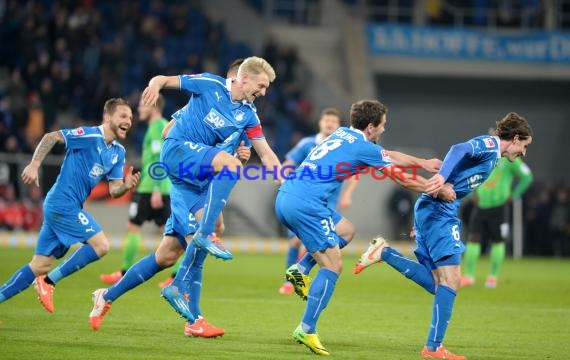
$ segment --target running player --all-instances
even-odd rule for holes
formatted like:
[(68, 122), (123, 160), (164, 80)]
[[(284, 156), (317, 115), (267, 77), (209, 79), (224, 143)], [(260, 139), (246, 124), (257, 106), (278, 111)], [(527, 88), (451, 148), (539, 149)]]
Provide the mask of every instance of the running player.
[[(125, 150), (116, 140), (124, 140), (132, 124), (132, 110), (127, 101), (118, 98), (108, 99), (104, 106), (102, 125), (93, 127), (81, 127), (74, 129), (66, 129), (45, 134), (35, 150), (32, 161), (23, 171), (22, 176), (24, 183), (39, 186), (39, 169), (43, 160), (56, 143), (64, 143), (67, 150), (58, 178), (46, 197), (44, 203), (44, 220), (39, 233), (35, 254), (30, 263), (23, 266), (0, 288), (0, 302), (7, 300), (30, 286), (35, 278), (35, 284), (41, 303), (49, 313), (54, 311), (53, 295), (56, 283), (105, 255), (109, 249), (109, 241), (94, 218), (83, 210), (83, 204), (94, 187), (105, 177), (109, 182), (109, 192), (112, 197), (120, 197), (137, 185), (140, 173), (133, 174), (132, 166), (124, 176)], [(48, 273), (56, 259), (63, 257), (71, 245), (77, 243), (83, 244), (69, 257)]]
[[(326, 108), (321, 112), (318, 124), (320, 132), (315, 135), (306, 137), (300, 140), (295, 147), (286, 154), (286, 159), (283, 165), (287, 175), (292, 172), (294, 168), (298, 167), (314, 147), (322, 142), (342, 125), (342, 117), (340, 111), (335, 108)], [(328, 203), (331, 208), (335, 210), (347, 210), (350, 206), (353, 192), (358, 182), (352, 177), (348, 181), (341, 194), (341, 187), (332, 193)], [(301, 241), (292, 231), (288, 229), (289, 246), (286, 259), (286, 269), (294, 266), (299, 259), (299, 254), (301, 245)], [(294, 292), (294, 287), (292, 283), (286, 280), (281, 286), (279, 290), (280, 294), (288, 295)], [(351, 236), (348, 234), (338, 234), (342, 237), (346, 237)], [(340, 208), (339, 204), (343, 204), (343, 209)]]
[(100, 274), (101, 281), (111, 285), (117, 282), (133, 264), (141, 245), (141, 225), (147, 221), (154, 221), (156, 225), (162, 228), (170, 214), (170, 183), (168, 179), (160, 180), (152, 178), (149, 174), (149, 169), (151, 165), (160, 161), (160, 152), (163, 144), (162, 131), (168, 122), (161, 116), (164, 107), (164, 99), (161, 94), (154, 107), (145, 106), (139, 103), (138, 110), (139, 120), (148, 122), (148, 127), (143, 140), (142, 155), (142, 169), (140, 181), (129, 208), (129, 219), (123, 252), (123, 258), (121, 270), (108, 274)]
[[(226, 77), (232, 81), (235, 81), (239, 67), (243, 63), (244, 59), (242, 58), (238, 58), (232, 62), (227, 70)], [(171, 276), (167, 279), (159, 283), (159, 287), (162, 289), (172, 283), (182, 262), (183, 258), (179, 258), (176, 264), (172, 267), (172, 271)], [(217, 236), (221, 236), (225, 228), (225, 225), (223, 221), (223, 214), (220, 214), (215, 227)], [(176, 120), (171, 120), (170, 122), (163, 131), (162, 137), (165, 138), (169, 131), (171, 127), (175, 124)], [(235, 148), (224, 146), (227, 150), (226, 151), (233, 154)], [(225, 142), (229, 141), (226, 138)], [(247, 141), (248, 145), (249, 148), (249, 141)], [(249, 153), (248, 158), (249, 160)]]
[(214, 223), (225, 205), (238, 177), (237, 170), (241, 163), (234, 157), (214, 147), (237, 130), (245, 131), (265, 167), (279, 171), (281, 165), (276, 155), (265, 140), (253, 101), (258, 97), (264, 96), (270, 83), (275, 79), (275, 72), (268, 62), (258, 57), (249, 57), (240, 65), (236, 79), (225, 79), (209, 73), (191, 75), (169, 76), (158, 75), (152, 78), (141, 96), (145, 105), (154, 105), (162, 88), (170, 88), (188, 91), (192, 94), (188, 104), (172, 116), (176, 123), (170, 130), (164, 144), (161, 159), (171, 171), (169, 175), (175, 187), (183, 188), (185, 182), (192, 181), (199, 176), (205, 167), (211, 168), (213, 172), (227, 174), (210, 183), (205, 211), (198, 230), (192, 238), (196, 246), (203, 248), (216, 257), (228, 260), (233, 257), (230, 252), (211, 241), (214, 236)]
[[(177, 277), (181, 278), (162, 290), (163, 295), (170, 303), (168, 292), (174, 291), (182, 293), (182, 299), (174, 295), (176, 303), (175, 309), (187, 320), (184, 332), (187, 336), (204, 337), (215, 337), (224, 335), (225, 330), (208, 323), (202, 315), (200, 304), (203, 264), (208, 253), (203, 249), (198, 248), (190, 241), (187, 245), (188, 234), (193, 234), (197, 229), (199, 220), (202, 215), (206, 193), (210, 180), (195, 180), (193, 187), (188, 186), (185, 192), (180, 192), (175, 188), (171, 189), (172, 201), (170, 205), (178, 210), (172, 212), (165, 226), (165, 233), (157, 251), (142, 259), (133, 265), (117, 283), (107, 289), (96, 289), (93, 294), (93, 308), (89, 316), (91, 325), (94, 330), (98, 330), (106, 314), (111, 309), (111, 303), (130, 290), (148, 280), (157, 273), (164, 269), (173, 265), (185, 251), (189, 254), (188, 258), (192, 260), (189, 266), (181, 266)], [(236, 153), (237, 158), (244, 163), (249, 160), (250, 152), (245, 140), (234, 135), (229, 137), (225, 142), (216, 146), (229, 153)], [(217, 221), (216, 226), (217, 234), (223, 233), (223, 221)], [(213, 241), (218, 242), (217, 235)]]
[[(354, 234), (354, 225), (327, 205), (329, 194), (341, 186), (341, 179), (354, 175), (361, 167), (379, 167), (389, 174), (393, 174), (392, 162), (382, 147), (373, 143), (384, 131), (387, 109), (381, 102), (370, 100), (362, 100), (352, 105), (350, 115), (351, 128), (341, 127), (324, 141), (312, 150), (292, 176), (287, 178), (278, 193), (275, 206), (276, 215), (280, 221), (300, 238), (310, 255), (321, 267), (309, 288), (306, 309), (301, 322), (293, 333), (293, 338), (306, 346), (315, 353), (321, 355), (330, 355), (329, 351), (322, 345), (316, 331), (317, 321), (330, 300), (342, 268), (341, 250), (351, 239), (343, 239), (337, 234), (348, 233)], [(413, 176), (400, 171), (399, 176), (388, 176), (392, 180), (409, 189), (437, 194), (444, 183), (434, 185), (419, 176)], [(422, 160), (408, 156), (406, 160), (412, 161), (400, 165), (421, 165)]]
[(447, 204), (427, 194), (422, 194), (415, 204), (415, 226), (417, 247), (414, 252), (419, 262), (409, 259), (392, 248), (381, 238), (374, 239), (355, 267), (354, 272), (358, 273), (372, 264), (384, 261), (435, 296), (433, 305), (432, 316), (427, 342), (421, 353), (423, 358), (433, 358), (463, 360), (466, 356), (456, 355), (447, 350), (442, 343), (450, 320), (457, 291), (460, 285), (461, 272), (460, 267), (461, 255), (465, 248), (461, 240), (461, 222), (457, 215), (460, 200), (480, 186), (489, 176), (501, 156), (507, 157), (510, 162), (526, 154), (527, 147), (532, 141), (533, 132), (525, 118), (512, 111), (497, 123), (495, 136), (483, 135), (452, 146), (446, 156), (439, 173), (430, 178), (440, 185), (447, 181), (452, 184), (457, 195), (457, 200), (451, 204)]

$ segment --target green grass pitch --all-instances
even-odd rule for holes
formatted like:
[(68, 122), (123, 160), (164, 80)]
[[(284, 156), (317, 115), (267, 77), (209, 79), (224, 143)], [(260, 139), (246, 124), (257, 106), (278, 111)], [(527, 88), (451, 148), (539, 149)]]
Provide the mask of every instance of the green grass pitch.
[[(281, 296), (277, 291), (283, 274), (284, 256), (238, 253), (233, 261), (225, 262), (208, 259), (205, 266), (202, 309), (211, 322), (226, 329), (226, 336), (215, 339), (188, 338), (183, 335), (183, 322), (160, 296), (157, 284), (167, 276), (167, 270), (117, 300), (98, 332), (92, 331), (88, 323), (92, 290), (103, 287), (97, 278), (100, 273), (115, 270), (120, 263), (120, 253), (114, 250), (106, 257), (59, 283), (55, 293), (55, 314), (49, 314), (41, 307), (33, 287), (0, 305), (0, 359), (98, 359), (308, 359), (315, 356), (305, 347), (294, 342), (290, 335), (301, 319), (305, 304), (296, 296)], [(498, 287), (494, 290), (485, 289), (481, 283), (489, 263), (484, 259), (478, 266), (479, 283), (472, 288), (460, 290), (445, 342), (451, 351), (465, 355), (470, 359), (569, 359), (570, 353), (570, 260), (543, 259), (507, 260)], [(323, 343), (337, 359), (418, 359), (428, 331), (433, 297), (383, 263), (368, 269), (358, 276), (351, 274), (356, 257), (348, 257), (331, 302), (321, 317), (318, 329)], [(4, 282), (22, 264), (28, 261), (33, 253), (31, 249), (5, 249), (0, 249), (0, 282)]]

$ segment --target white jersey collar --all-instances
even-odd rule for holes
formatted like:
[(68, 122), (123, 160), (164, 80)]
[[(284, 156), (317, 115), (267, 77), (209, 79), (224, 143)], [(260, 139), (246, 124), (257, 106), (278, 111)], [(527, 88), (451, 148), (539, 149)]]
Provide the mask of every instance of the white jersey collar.
[(362, 131), (351, 126), (350, 129), (355, 132), (361, 134), (362, 137), (365, 142), (368, 142), (369, 141), (363, 131)]

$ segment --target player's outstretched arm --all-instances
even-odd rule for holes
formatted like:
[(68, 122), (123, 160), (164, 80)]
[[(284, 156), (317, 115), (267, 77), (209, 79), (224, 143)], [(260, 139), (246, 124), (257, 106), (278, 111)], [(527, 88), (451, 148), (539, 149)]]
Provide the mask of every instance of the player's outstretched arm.
[(409, 190), (422, 193), (424, 192), (434, 196), (437, 196), (442, 189), (444, 185), (444, 181), (440, 182), (442, 178), (438, 173), (428, 180), (419, 175), (415, 173), (411, 174), (404, 172), (398, 171), (394, 171), (391, 167), (383, 168), (384, 173), (392, 180), (401, 186)]
[(397, 151), (387, 150), (391, 159), (393, 164), (400, 166), (408, 167), (415, 166), (419, 166), (425, 170), (432, 173), (436, 173), (440, 168), (442, 164), (441, 160), (436, 158), (430, 159), (426, 159), (420, 158)]
[(276, 175), (277, 179), (281, 184), (284, 180), (282, 177), (281, 170), (282, 166), (277, 156), (271, 148), (265, 139), (252, 139), (251, 142), (260, 159), (265, 167), (271, 169), (276, 169)]
[(152, 78), (149, 82), (148, 86), (144, 90), (141, 97), (141, 101), (143, 105), (148, 106), (155, 106), (159, 95), (160, 90), (163, 88), (169, 88), (180, 89), (180, 80), (178, 76), (167, 76), (159, 75)]
[(21, 175), (21, 177), (24, 183), (30, 185), (28, 184), (35, 183), (39, 188), (39, 177), (38, 170), (46, 156), (51, 150), (56, 143), (63, 143), (64, 139), (62, 135), (59, 131), (53, 131), (55, 132), (46, 133), (36, 148), (33, 155), (31, 162), (26, 166)]
[(112, 197), (115, 198), (119, 197), (123, 195), (128, 191), (136, 187), (138, 183), (140, 176), (140, 172), (133, 173), (133, 166), (131, 166), (127, 174), (124, 179), (120, 180), (113, 180), (109, 182), (109, 192)]

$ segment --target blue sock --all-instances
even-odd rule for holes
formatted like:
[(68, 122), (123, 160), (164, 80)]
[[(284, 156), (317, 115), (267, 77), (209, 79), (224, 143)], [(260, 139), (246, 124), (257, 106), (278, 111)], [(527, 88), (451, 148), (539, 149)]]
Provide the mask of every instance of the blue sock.
[[(301, 259), (298, 263), (299, 271), (305, 275), (309, 274), (312, 269), (317, 263), (310, 253), (307, 252)], [(339, 238), (339, 248), (341, 249), (348, 245), (348, 242), (342, 238)]]
[(426, 290), (432, 294), (435, 294), (435, 281), (433, 277), (432, 272), (423, 265), (404, 256), (402, 254), (390, 247), (386, 247), (382, 252), (381, 259), (397, 270), (405, 276), (415, 282)]
[(206, 236), (214, 232), (215, 222), (218, 216), (226, 204), (230, 194), (237, 181), (238, 177), (237, 173), (229, 171), (219, 178), (217, 176), (211, 183), (206, 196), (206, 202), (204, 205), (202, 217), (200, 225), (200, 230), (203, 235)]
[(0, 303), (1, 303), (17, 294), (26, 289), (31, 285), (35, 278), (35, 276), (28, 263), (13, 274), (11, 278), (5, 283), (0, 287)]
[(162, 270), (156, 261), (154, 252), (131, 266), (121, 279), (121, 280), (109, 288), (107, 292), (104, 296), (105, 300), (110, 302), (114, 301), (128, 291), (148, 280), (157, 273)]
[(316, 333), (316, 324), (322, 311), (326, 308), (334, 291), (334, 290), (339, 274), (336, 273), (327, 269), (320, 269), (317, 275), (310, 286), (306, 308), (301, 325), (305, 333)]
[(62, 263), (48, 273), (47, 277), (55, 284), (63, 278), (68, 276), (77, 271), (81, 269), (90, 263), (100, 259), (99, 258), (92, 246), (88, 244), (84, 244), (78, 249)]
[(208, 255), (207, 251), (195, 247), (191, 241), (186, 250), (187, 255), (184, 260), (179, 269), (177, 275), (173, 284), (178, 287), (183, 284), (184, 288), (182, 291), (188, 293), (188, 305), (191, 312), (196, 318), (201, 315), (200, 302), (202, 283), (202, 279), (203, 265), (207, 255)]
[(286, 269), (287, 269), (291, 266), (297, 262), (297, 259), (299, 255), (299, 248), (295, 248), (294, 246), (290, 245), (289, 246), (286, 259)]
[(439, 285), (436, 291), (434, 301), (432, 313), (432, 320), (426, 345), (430, 351), (435, 351), (441, 344), (445, 335), (446, 330), (451, 317), (455, 298), (456, 298), (456, 291), (444, 285)]

